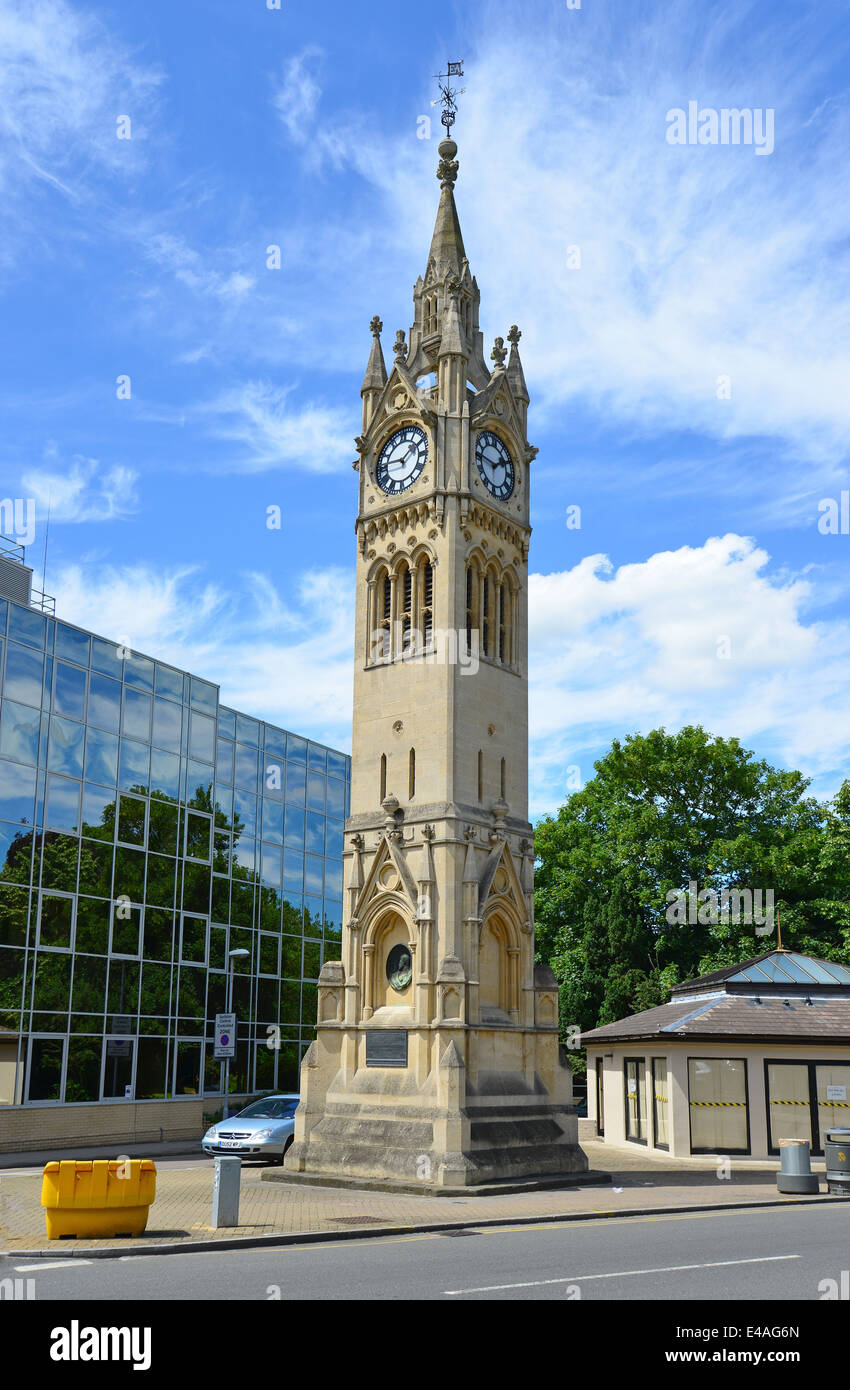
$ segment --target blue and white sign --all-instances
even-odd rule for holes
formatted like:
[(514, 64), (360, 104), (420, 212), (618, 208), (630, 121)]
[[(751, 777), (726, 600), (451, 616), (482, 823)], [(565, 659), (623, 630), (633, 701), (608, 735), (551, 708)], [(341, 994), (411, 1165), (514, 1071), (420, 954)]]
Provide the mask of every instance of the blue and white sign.
[(214, 1059), (220, 1061), (235, 1058), (236, 1052), (237, 1022), (235, 1013), (218, 1013), (215, 1018), (215, 1028)]

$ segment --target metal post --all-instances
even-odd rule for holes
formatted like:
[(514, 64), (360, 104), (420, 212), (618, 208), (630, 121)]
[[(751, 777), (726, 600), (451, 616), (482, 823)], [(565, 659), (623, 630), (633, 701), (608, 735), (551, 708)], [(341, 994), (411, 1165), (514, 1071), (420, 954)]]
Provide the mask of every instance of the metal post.
[[(229, 1119), (229, 1080), (230, 1060), (229, 1056), (224, 1059), (224, 1088), (223, 1119)], [(227, 988), (226, 1012), (231, 1012), (232, 1006), (232, 992), (234, 959), (231, 954), (228, 963)]]

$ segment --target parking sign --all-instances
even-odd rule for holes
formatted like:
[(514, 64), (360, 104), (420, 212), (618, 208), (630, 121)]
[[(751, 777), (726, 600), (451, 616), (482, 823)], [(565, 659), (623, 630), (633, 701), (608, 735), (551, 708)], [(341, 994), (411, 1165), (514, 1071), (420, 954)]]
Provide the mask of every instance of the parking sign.
[(237, 1021), (235, 1013), (218, 1013), (215, 1018), (215, 1030), (214, 1059), (221, 1061), (235, 1058), (236, 1052)]

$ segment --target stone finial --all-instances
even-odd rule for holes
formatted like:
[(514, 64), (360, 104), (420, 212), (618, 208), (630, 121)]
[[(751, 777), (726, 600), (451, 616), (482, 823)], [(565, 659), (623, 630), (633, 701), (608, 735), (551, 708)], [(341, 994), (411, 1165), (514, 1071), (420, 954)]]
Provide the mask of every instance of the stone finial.
[(440, 158), (437, 175), (443, 189), (452, 189), (457, 178), (459, 166), (455, 156), (457, 152), (457, 144), (451, 139), (442, 140), (438, 148)]
[(508, 341), (512, 346), (517, 347), (522, 336), (521, 332), (516, 325), (512, 325), (508, 333)]
[(459, 296), (461, 289), (460, 281), (456, 275), (452, 274), (446, 284), (446, 292), (450, 298), (455, 299)]
[(375, 314), (370, 322), (370, 330), (375, 337), (379, 336), (383, 329), (383, 323), (379, 316)]
[(393, 351), (397, 360), (406, 357), (407, 351), (407, 347), (405, 339), (405, 331), (401, 329), (396, 332), (394, 347)]
[(495, 364), (495, 370), (502, 370), (507, 356), (507, 351), (504, 346), (504, 339), (498, 336), (495, 340), (494, 347), (490, 355)]

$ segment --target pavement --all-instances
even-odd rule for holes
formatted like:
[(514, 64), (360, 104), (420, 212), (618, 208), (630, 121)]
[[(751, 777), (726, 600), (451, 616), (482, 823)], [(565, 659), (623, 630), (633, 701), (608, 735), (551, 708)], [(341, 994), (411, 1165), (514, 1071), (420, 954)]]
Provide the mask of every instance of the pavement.
[[(601, 1185), (505, 1194), (447, 1197), (262, 1181), (263, 1165), (243, 1163), (239, 1226), (217, 1230), (210, 1228), (214, 1163), (202, 1155), (180, 1157), (174, 1152), (164, 1155), (157, 1172), (157, 1191), (145, 1234), (138, 1238), (48, 1241), (40, 1202), (41, 1170), (33, 1155), (15, 1155), (17, 1168), (0, 1172), (0, 1254), (61, 1258), (81, 1254), (89, 1257), (244, 1247), (445, 1230), (517, 1223), (535, 1223), (735, 1208), (844, 1203), (850, 1211), (850, 1199), (827, 1196), (822, 1181), (820, 1197), (785, 1197), (776, 1191), (777, 1163), (732, 1160), (728, 1177), (712, 1158), (671, 1159), (582, 1139), (591, 1168), (612, 1176)], [(145, 1156), (138, 1145), (132, 1157)], [(80, 1150), (74, 1157), (93, 1156)]]

